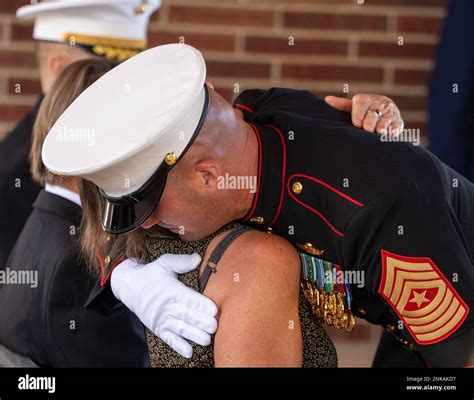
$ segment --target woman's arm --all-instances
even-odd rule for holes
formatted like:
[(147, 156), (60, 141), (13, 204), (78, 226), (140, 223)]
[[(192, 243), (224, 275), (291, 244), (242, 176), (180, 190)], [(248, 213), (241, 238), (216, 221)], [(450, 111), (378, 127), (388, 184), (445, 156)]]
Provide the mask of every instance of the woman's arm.
[[(217, 265), (217, 273), (212, 275), (204, 293), (219, 305), (219, 326), (215, 337), (214, 350), (216, 367), (300, 367), (302, 363), (302, 340), (298, 309), (298, 301), (300, 270), (299, 259), (295, 250), (288, 242), (276, 236), (260, 232), (252, 231), (240, 236), (227, 250)], [(206, 253), (203, 266), (215, 246), (221, 240), (223, 235), (219, 235), (211, 243)]]

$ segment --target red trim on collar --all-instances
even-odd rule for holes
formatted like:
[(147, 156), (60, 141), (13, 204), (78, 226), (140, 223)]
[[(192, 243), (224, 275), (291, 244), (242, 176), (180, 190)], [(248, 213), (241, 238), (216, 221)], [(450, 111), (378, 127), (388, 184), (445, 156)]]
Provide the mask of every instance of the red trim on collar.
[(284, 195), (284, 191), (286, 175), (286, 145), (282, 132), (276, 127), (272, 125), (265, 125), (272, 128), (279, 134), (279, 135), (282, 142), (283, 152), (282, 178), (281, 190), (281, 194), (279, 203), (277, 211), (273, 219), (269, 225), (273, 225), (276, 221), (281, 211)]
[(255, 211), (257, 205), (260, 189), (261, 178), (262, 164), (262, 146), (260, 134), (257, 127), (254, 124), (250, 123), (249, 125), (251, 126), (256, 135), (258, 143), (259, 153), (258, 169), (257, 184), (257, 190), (254, 196), (253, 203), (251, 208), (247, 215), (243, 219), (244, 221), (248, 221), (252, 216)]
[(101, 286), (104, 286), (110, 278), (111, 275), (113, 271), (119, 264), (125, 260), (125, 258), (123, 255), (122, 257), (118, 259), (116, 263), (111, 267), (108, 273), (105, 277), (102, 275), (101, 282)]
[(254, 110), (249, 107), (244, 105), (240, 103), (236, 103), (235, 106), (236, 107), (243, 109), (251, 113), (254, 113)]
[(96, 251), (97, 258), (98, 258), (101, 269), (101, 276), (100, 283), (101, 287), (105, 286), (105, 285), (109, 279), (115, 267), (123, 261), (125, 260), (125, 257), (123, 256), (118, 259), (116, 263), (112, 266), (107, 274), (105, 274), (105, 264), (103, 258), (100, 254), (98, 248)]

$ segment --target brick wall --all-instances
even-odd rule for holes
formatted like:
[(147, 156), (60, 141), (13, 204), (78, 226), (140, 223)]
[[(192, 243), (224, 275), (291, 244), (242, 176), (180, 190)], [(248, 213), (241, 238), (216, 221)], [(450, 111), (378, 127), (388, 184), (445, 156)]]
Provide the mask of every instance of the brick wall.
[[(359, 6), (356, 0), (164, 0), (164, 7), (152, 17), (149, 34), (150, 46), (182, 40), (202, 50), (207, 60), (208, 77), (227, 98), (235, 97), (235, 91), (253, 87), (285, 86), (309, 89), (317, 93), (346, 95), (343, 90), (345, 84), (349, 85), (349, 96), (361, 91), (387, 94), (397, 100), (409, 128), (421, 128), (421, 133), (426, 136), (426, 102), (427, 86), (438, 36), (448, 0), (367, 0)], [(31, 40), (32, 26), (17, 21), (13, 15), (16, 8), (29, 2), (24, 0), (0, 0), (0, 137), (4, 135), (22, 115), (28, 111), (39, 91), (38, 74), (35, 67), (34, 45)], [(360, 322), (349, 340), (345, 334), (334, 333), (342, 365), (369, 365), (379, 330)], [(16, 92), (17, 84), (21, 84), (21, 92)]]
[[(393, 97), (402, 109), (408, 127), (419, 128), (426, 136), (426, 100), (427, 86), (438, 36), (447, 0), (365, 0), (363, 4), (357, 4), (358, 0), (164, 0), (164, 7), (152, 17), (149, 36), (150, 46), (183, 40), (203, 50), (208, 63), (208, 76), (229, 99), (238, 90), (253, 87), (286, 86), (310, 89), (320, 94), (343, 94), (344, 84), (348, 84), (349, 96), (359, 91), (384, 93)], [(34, 45), (31, 40), (32, 26), (15, 20), (14, 12), (19, 5), (27, 4), (28, 0), (0, 0), (0, 138), (4, 135), (22, 115), (27, 112), (39, 90), (38, 75), (35, 66)], [(401, 37), (404, 45), (398, 45)]]

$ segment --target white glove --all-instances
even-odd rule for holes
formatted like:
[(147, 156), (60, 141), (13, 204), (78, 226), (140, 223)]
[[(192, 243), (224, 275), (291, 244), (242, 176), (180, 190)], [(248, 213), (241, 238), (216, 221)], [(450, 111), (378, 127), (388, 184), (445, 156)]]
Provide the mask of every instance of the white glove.
[(186, 286), (177, 279), (178, 274), (186, 273), (195, 269), (201, 263), (201, 258), (198, 254), (188, 255), (181, 255), (165, 254), (149, 264), (139, 264), (130, 259), (125, 260), (114, 269), (111, 276), (111, 286), (113, 294), (132, 311), (136, 314), (143, 324), (177, 352), (188, 359), (192, 357), (192, 347), (183, 337), (203, 346), (209, 345), (211, 341), (211, 336), (217, 329), (217, 321), (215, 317), (218, 311), (217, 306), (208, 298)]

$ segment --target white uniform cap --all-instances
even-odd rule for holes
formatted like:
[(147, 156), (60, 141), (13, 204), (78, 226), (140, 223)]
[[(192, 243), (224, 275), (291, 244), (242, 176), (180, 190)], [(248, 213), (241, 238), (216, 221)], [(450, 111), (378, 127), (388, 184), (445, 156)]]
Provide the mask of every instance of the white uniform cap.
[(123, 60), (146, 48), (147, 29), (150, 15), (161, 6), (161, 0), (151, 0), (147, 1), (137, 0), (48, 0), (18, 8), (16, 16), (21, 20), (35, 20), (33, 39), (87, 46), (96, 54)]
[[(66, 110), (57, 121), (45, 139), (42, 151), (43, 162), (50, 172), (66, 176), (80, 176), (95, 183), (101, 190), (104, 198), (116, 205), (145, 198), (143, 187), (157, 189), (157, 181), (162, 183), (163, 188), (167, 173), (192, 143), (204, 121), (208, 103), (208, 94), (205, 86), (206, 68), (202, 54), (193, 47), (183, 44), (168, 44), (145, 51), (117, 66), (86, 89)], [(147, 218), (160, 199), (155, 192), (157, 199), (145, 199), (151, 210), (146, 210)], [(126, 228), (108, 226), (103, 219), (106, 230), (116, 233)], [(130, 220), (144, 219), (144, 213), (136, 210)]]

